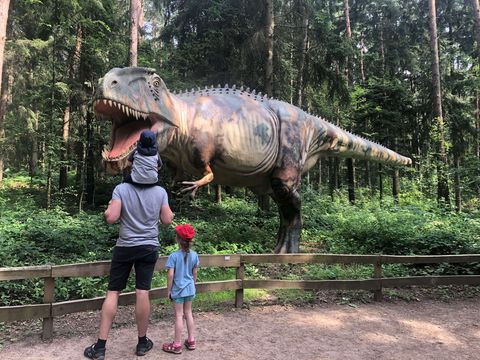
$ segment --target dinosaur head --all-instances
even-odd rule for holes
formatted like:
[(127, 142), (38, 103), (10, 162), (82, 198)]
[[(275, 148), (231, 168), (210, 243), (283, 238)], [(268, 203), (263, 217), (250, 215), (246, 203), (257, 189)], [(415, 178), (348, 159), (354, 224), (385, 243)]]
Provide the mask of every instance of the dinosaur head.
[(178, 127), (173, 112), (172, 99), (162, 79), (151, 69), (135, 67), (115, 68), (109, 71), (99, 82), (94, 103), (94, 110), (98, 117), (111, 120), (112, 126), (109, 144), (102, 152), (102, 157), (108, 173), (115, 174), (125, 168), (128, 156), (134, 149), (142, 131), (148, 129), (152, 130), (157, 136), (160, 152), (167, 146), (167, 132), (173, 127)]

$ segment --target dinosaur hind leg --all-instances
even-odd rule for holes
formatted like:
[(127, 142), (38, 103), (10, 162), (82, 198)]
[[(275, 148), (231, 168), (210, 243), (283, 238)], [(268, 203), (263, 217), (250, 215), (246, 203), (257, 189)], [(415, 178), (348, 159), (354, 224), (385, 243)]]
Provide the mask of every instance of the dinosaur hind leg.
[(296, 189), (290, 187), (283, 181), (279, 178), (273, 178), (271, 182), (272, 186), (273, 194), (272, 196), (276, 203), (277, 203), (280, 217), (280, 227), (279, 227), (277, 243), (275, 249), (275, 253), (299, 253), (299, 244), (301, 233), (302, 224), (301, 217), (301, 201), (300, 196)]

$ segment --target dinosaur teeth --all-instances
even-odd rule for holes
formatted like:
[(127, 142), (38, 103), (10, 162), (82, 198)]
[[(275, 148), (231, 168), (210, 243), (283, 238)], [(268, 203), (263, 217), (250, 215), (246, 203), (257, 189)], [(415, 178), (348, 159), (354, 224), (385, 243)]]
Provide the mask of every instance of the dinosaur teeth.
[(106, 99), (103, 99), (103, 104), (106, 105), (108, 104)]

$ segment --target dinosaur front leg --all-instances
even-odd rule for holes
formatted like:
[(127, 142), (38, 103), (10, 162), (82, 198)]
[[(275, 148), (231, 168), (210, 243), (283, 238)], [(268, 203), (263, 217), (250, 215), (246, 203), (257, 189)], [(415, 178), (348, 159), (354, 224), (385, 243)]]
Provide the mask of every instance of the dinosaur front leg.
[(272, 196), (276, 203), (277, 203), (280, 217), (280, 224), (277, 243), (275, 247), (275, 253), (299, 253), (299, 243), (301, 235), (302, 222), (301, 217), (301, 201), (299, 193), (294, 189), (290, 188), (285, 182), (278, 178), (274, 178), (272, 181), (272, 189), (274, 193)]
[(199, 187), (206, 185), (212, 181), (214, 177), (213, 173), (208, 163), (207, 165), (206, 163), (204, 171), (204, 176), (200, 179), (196, 181), (183, 181), (182, 184), (185, 185), (190, 185), (180, 191), (183, 193), (191, 192), (191, 197), (194, 197)]

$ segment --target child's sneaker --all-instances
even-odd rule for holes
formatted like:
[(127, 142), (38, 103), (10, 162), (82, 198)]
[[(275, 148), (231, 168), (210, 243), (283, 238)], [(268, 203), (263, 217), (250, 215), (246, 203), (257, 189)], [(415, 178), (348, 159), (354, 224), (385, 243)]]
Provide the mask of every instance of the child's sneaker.
[(184, 343), (185, 347), (189, 350), (195, 350), (196, 346), (195, 340), (189, 341), (187, 338)]
[(181, 354), (182, 352), (182, 346), (180, 345), (175, 345), (174, 341), (170, 343), (164, 343), (162, 347), (163, 351), (176, 354)]

